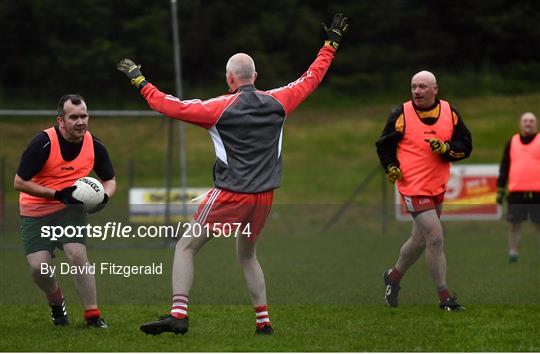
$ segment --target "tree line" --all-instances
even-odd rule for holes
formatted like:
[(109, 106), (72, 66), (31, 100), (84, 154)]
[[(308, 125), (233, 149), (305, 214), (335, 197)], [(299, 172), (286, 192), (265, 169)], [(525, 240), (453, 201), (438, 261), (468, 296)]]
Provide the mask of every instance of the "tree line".
[[(305, 70), (316, 54), (322, 40), (321, 21), (331, 21), (332, 14), (339, 10), (350, 17), (350, 30), (346, 35), (326, 84), (334, 92), (353, 97), (360, 94), (380, 94), (397, 87), (407, 87), (406, 78), (419, 69), (430, 69), (447, 77), (449, 82), (455, 77), (486, 78), (486, 90), (491, 85), (503, 91), (538, 90), (540, 79), (540, 2), (529, 0), (473, 0), (454, 1), (388, 0), (381, 2), (363, 0), (334, 2), (289, 0), (257, 1), (225, 1), (179, 0), (179, 13), (183, 79), (186, 97), (215, 95), (225, 90), (224, 73), (226, 60), (235, 52), (246, 52), (254, 57), (259, 75), (258, 86), (262, 89), (271, 88), (293, 80)], [(3, 107), (18, 101), (41, 102), (59, 97), (63, 93), (75, 91), (94, 98), (99, 104), (117, 106), (128, 96), (125, 79), (115, 69), (115, 63), (126, 56), (142, 64), (144, 76), (164, 90), (174, 92), (174, 73), (170, 5), (169, 0), (33, 0), (2, 0), (0, 4), (0, 19), (2, 27), (0, 78), (1, 86), (0, 100)], [(456, 79), (455, 91), (461, 90)]]

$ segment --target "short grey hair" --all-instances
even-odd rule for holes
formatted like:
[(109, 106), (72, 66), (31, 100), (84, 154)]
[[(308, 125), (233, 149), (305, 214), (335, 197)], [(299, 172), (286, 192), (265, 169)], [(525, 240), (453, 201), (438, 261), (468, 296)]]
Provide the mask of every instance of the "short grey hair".
[(73, 104), (77, 106), (81, 104), (81, 103), (86, 101), (85, 100), (80, 94), (66, 94), (61, 97), (57, 105), (57, 116), (60, 117), (64, 117), (65, 113), (64, 108), (65, 103), (69, 100)]
[(237, 53), (231, 57), (228, 61), (226, 65), (226, 72), (231, 73), (240, 80), (250, 80), (254, 78), (256, 71), (255, 64), (252, 58), (248, 55), (244, 53)]

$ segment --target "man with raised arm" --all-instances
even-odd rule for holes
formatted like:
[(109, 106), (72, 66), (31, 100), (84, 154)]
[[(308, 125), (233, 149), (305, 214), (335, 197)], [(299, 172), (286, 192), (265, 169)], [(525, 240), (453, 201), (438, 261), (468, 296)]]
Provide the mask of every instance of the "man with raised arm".
[(192, 224), (198, 224), (211, 231), (209, 236), (194, 234), (194, 230), (202, 229), (193, 227), (180, 239), (175, 248), (172, 282), (173, 293), (170, 313), (156, 321), (143, 324), (140, 329), (147, 334), (159, 334), (163, 332), (186, 333), (188, 329), (188, 301), (193, 279), (193, 256), (216, 234), (222, 234), (235, 224), (240, 231), (236, 240), (237, 258), (242, 268), (256, 316), (256, 334), (268, 335), (273, 333), (268, 310), (264, 275), (256, 256), (256, 243), (271, 209), (274, 189), (279, 188), (281, 175), (282, 131), (287, 117), (317, 88), (331, 64), (342, 37), (348, 26), (347, 19), (343, 14), (336, 14), (330, 27), (324, 27), (327, 38), (311, 66), (299, 79), (285, 86), (269, 91), (258, 90), (254, 85), (257, 75), (253, 58), (241, 52), (232, 56), (226, 64), (226, 81), (231, 93), (208, 100), (183, 100), (164, 93), (147, 81), (140, 71), (140, 66), (127, 58), (119, 62), (117, 68), (127, 75), (133, 85), (139, 89), (151, 108), (171, 118), (185, 121), (208, 129), (214, 145), (216, 156), (213, 174), (215, 187), (210, 191), (193, 217)]

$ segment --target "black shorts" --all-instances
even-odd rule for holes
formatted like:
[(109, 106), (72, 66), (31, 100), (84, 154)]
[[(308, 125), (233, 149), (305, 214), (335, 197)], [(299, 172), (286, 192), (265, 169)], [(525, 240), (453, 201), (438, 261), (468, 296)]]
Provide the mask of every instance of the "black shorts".
[(510, 192), (507, 199), (508, 207), (508, 211), (507, 220), (511, 223), (519, 223), (525, 221), (530, 217), (531, 221), (536, 224), (540, 224), (540, 192)]

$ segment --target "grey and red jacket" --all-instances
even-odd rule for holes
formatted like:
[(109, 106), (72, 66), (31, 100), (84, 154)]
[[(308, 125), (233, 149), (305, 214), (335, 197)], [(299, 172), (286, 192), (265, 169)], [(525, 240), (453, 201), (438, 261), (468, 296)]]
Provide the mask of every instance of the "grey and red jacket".
[(279, 188), (281, 175), (281, 155), (283, 128), (287, 116), (317, 88), (327, 71), (335, 55), (335, 48), (324, 45), (307, 71), (297, 80), (285, 86), (267, 91), (257, 90), (254, 85), (241, 86), (236, 92), (207, 100), (184, 100), (165, 94), (149, 83), (141, 89), (141, 93), (152, 109), (169, 117), (197, 125), (208, 129), (213, 142), (217, 159), (214, 166), (214, 183), (216, 187), (240, 193), (259, 193)]

